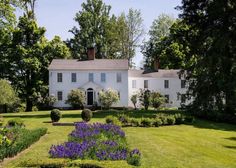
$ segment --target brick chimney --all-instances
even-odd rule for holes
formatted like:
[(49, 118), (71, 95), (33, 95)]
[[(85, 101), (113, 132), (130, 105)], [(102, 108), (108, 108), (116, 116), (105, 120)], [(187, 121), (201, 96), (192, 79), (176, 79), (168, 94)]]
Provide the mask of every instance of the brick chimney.
[(160, 68), (160, 59), (158, 58), (159, 59), (155, 59), (154, 62), (154, 68), (153, 66), (155, 72), (156, 71), (157, 71), (157, 73)]
[(88, 60), (94, 60), (95, 58), (95, 47), (91, 47), (87, 49)]

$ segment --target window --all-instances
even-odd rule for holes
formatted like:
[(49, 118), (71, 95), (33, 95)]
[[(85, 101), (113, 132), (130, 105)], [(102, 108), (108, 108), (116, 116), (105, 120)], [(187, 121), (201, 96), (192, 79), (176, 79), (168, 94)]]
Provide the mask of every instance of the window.
[(94, 74), (93, 73), (89, 73), (89, 82), (93, 82), (94, 80)]
[(106, 74), (105, 73), (101, 73), (101, 82), (106, 82)]
[(62, 101), (63, 99), (63, 95), (62, 91), (58, 91), (57, 93), (57, 97), (58, 101)]
[(62, 73), (57, 73), (57, 82), (62, 82), (63, 80)]
[(169, 80), (165, 80), (164, 83), (164, 88), (169, 88)]
[(117, 73), (117, 83), (121, 83), (122, 81), (121, 73)]
[(144, 88), (148, 88), (148, 80), (144, 80)]
[(169, 95), (165, 95), (166, 101), (166, 103), (169, 103)]
[(71, 80), (72, 82), (76, 82), (77, 78), (76, 80), (76, 73), (72, 73), (71, 76)]
[(181, 80), (181, 88), (185, 88), (186, 84), (186, 80)]
[(132, 80), (132, 88), (136, 88), (136, 80)]

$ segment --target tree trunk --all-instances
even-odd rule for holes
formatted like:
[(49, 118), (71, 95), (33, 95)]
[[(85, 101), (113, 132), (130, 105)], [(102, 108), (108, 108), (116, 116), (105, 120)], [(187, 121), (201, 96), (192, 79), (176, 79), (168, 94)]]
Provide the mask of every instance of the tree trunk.
[(33, 104), (31, 100), (29, 99), (27, 99), (26, 102), (26, 112), (31, 112), (32, 110)]

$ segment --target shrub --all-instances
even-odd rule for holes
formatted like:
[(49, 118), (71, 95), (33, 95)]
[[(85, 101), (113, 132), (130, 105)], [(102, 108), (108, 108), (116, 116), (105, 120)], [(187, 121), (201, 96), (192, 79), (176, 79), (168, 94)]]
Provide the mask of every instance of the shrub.
[(80, 89), (73, 89), (75, 90), (71, 90), (71, 91), (68, 95), (66, 102), (66, 103), (71, 105), (73, 108), (78, 109), (78, 108), (80, 109), (84, 107), (85, 101), (85, 92)]
[(144, 127), (148, 127), (152, 126), (152, 120), (148, 118), (142, 118), (141, 121), (141, 125)]
[(132, 118), (130, 122), (131, 122), (131, 126), (135, 126), (136, 127), (140, 126), (140, 121), (138, 119)]
[(188, 123), (193, 123), (195, 119), (194, 118), (193, 116), (187, 115), (185, 118), (185, 122)]
[(59, 112), (61, 111), (57, 109), (53, 109), (51, 112), (50, 116), (53, 123), (54, 122), (58, 122), (62, 116), (61, 112)]
[(11, 127), (24, 127), (25, 126), (23, 120), (19, 119), (21, 118), (15, 118), (17, 119), (12, 119), (8, 121), (7, 125)]
[(141, 154), (139, 150), (137, 149), (133, 149), (135, 150), (132, 150), (127, 158), (128, 165), (129, 164), (135, 166), (140, 166), (141, 164)]
[(173, 116), (168, 116), (167, 119), (167, 124), (170, 125), (174, 125), (175, 123), (175, 117)]
[(157, 116), (157, 118), (158, 118), (162, 121), (162, 125), (168, 125), (167, 118), (166, 116), (162, 115), (161, 116)]
[(135, 108), (135, 111), (137, 109), (136, 105), (138, 100), (138, 96), (139, 95), (135, 94), (131, 96), (131, 100)]
[(158, 127), (162, 125), (163, 124), (161, 119), (157, 118), (155, 120), (154, 118), (153, 124), (152, 122), (153, 126)]
[(123, 124), (118, 120), (118, 118), (110, 115), (106, 117), (106, 123), (108, 124), (112, 124), (120, 126)]
[(145, 90), (141, 89), (140, 92), (139, 96), (139, 100), (141, 103), (143, 107), (144, 105), (145, 110), (148, 110), (148, 108), (150, 104), (150, 96), (151, 92), (149, 90)]
[(177, 113), (179, 114), (176, 114), (174, 115), (175, 119), (175, 123), (178, 124), (183, 124), (185, 121), (185, 117), (181, 114)]
[(119, 121), (124, 125), (129, 125), (130, 124), (130, 120), (129, 116), (125, 115), (126, 114), (122, 114), (118, 116)]
[(0, 126), (4, 125), (3, 124), (3, 116), (0, 115)]
[(84, 109), (81, 114), (81, 116), (83, 120), (83, 121), (87, 122), (90, 121), (93, 115), (92, 111), (88, 109)]
[(101, 104), (101, 106), (107, 109), (109, 109), (111, 106), (119, 101), (119, 96), (117, 91), (110, 89), (109, 89), (105, 91), (100, 91), (99, 94), (99, 100)]
[(37, 106), (33, 106), (32, 109), (33, 112), (39, 111), (38, 110)]
[(32, 144), (40, 139), (40, 137), (46, 134), (47, 130), (46, 128), (41, 128), (33, 130), (28, 130), (23, 128), (15, 127), (16, 128), (6, 130), (7, 134), (7, 136), (10, 135), (10, 145), (1, 145), (0, 148), (0, 160), (4, 160), (3, 159), (8, 157), (12, 157), (16, 155), (20, 152), (27, 148)]
[(165, 103), (165, 98), (158, 92), (151, 92), (151, 93), (150, 97), (152, 106), (157, 109), (158, 108), (163, 104)]

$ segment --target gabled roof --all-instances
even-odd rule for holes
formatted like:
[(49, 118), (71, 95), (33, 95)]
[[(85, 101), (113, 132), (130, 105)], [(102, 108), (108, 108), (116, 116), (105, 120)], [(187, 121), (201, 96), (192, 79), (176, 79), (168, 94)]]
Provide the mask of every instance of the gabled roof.
[(129, 68), (127, 59), (98, 59), (92, 60), (80, 61), (76, 59), (53, 59), (48, 69), (51, 70), (128, 70)]
[(136, 77), (157, 78), (179, 78), (179, 74), (180, 70), (171, 69), (169, 70), (164, 69), (160, 69), (157, 71), (151, 71), (153, 72), (149, 71), (149, 72), (142, 70), (133, 70), (133, 69), (128, 71), (129, 77)]

